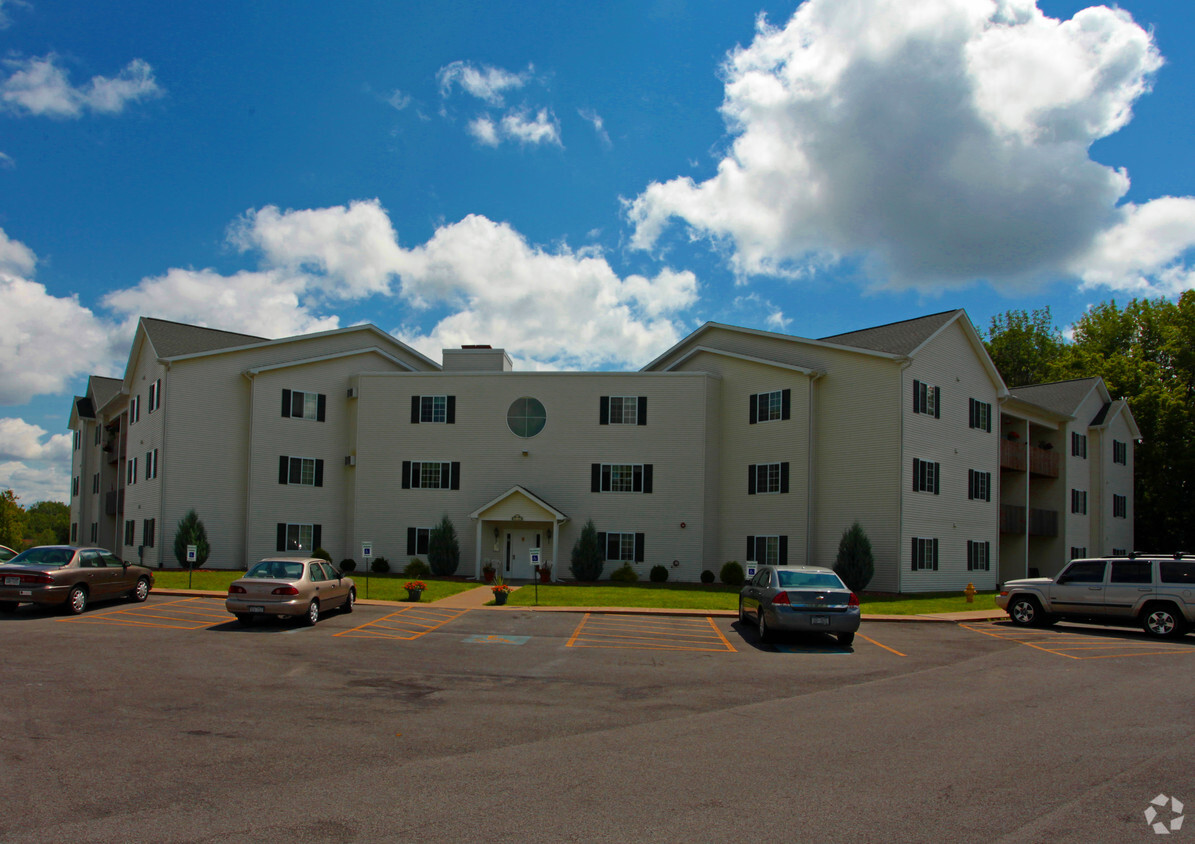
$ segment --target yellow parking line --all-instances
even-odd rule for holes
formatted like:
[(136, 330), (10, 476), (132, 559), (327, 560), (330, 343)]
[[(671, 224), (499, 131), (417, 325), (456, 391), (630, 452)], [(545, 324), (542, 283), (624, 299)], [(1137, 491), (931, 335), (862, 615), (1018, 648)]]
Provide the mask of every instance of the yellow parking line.
[(566, 647), (573, 647), (582, 629), (590, 617), (590, 613), (585, 613), (580, 623), (569, 640), (566, 644)]
[(731, 652), (737, 652), (737, 649), (733, 647), (733, 646), (716, 626), (713, 621), (713, 618), (707, 616), (706, 619), (714, 630), (723, 643), (729, 650)]
[[(1169, 649), (1159, 650), (1160, 645), (1150, 642), (1105, 641), (1081, 639), (1078, 634), (1070, 631), (1017, 629), (1012, 631), (1002, 630), (998, 634), (976, 625), (959, 625), (966, 629), (1006, 641), (1012, 642), (1059, 656), (1077, 660), (1120, 658), (1149, 655), (1166, 655), (1188, 653), (1195, 653), (1195, 649), (1176, 645)], [(1051, 635), (1055, 638), (1047, 644), (1038, 644), (1028, 639), (1036, 637), (1038, 642), (1044, 642)], [(1085, 653), (1081, 652), (1103, 652), (1099, 653)]]
[(855, 634), (870, 643), (875, 645), (902, 657), (907, 655), (896, 650), (860, 633)]
[[(333, 635), (360, 638), (372, 638), (411, 641), (441, 627), (465, 614), (469, 610), (430, 610), (431, 617), (425, 617), (413, 608), (404, 608), (381, 618)], [(385, 624), (393, 619), (397, 619), (392, 626)], [(414, 630), (401, 626), (408, 623)], [(413, 635), (394, 635), (399, 632)], [(407, 616), (411, 617), (408, 622)]]
[(675, 619), (667, 620), (621, 616), (615, 617), (595, 617), (587, 612), (567, 643), (565, 647), (608, 648), (715, 652), (737, 652), (708, 616), (703, 620)]

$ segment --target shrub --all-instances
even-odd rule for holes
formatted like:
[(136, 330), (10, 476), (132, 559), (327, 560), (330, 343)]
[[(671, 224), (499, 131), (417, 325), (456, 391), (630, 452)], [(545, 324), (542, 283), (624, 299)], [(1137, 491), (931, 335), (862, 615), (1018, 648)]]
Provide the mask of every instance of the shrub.
[(373, 560), (370, 566), (372, 572), (379, 574), (388, 573), (390, 570), (390, 564), (386, 557), (379, 556)]
[(346, 558), (341, 561), (339, 565), (342, 572), (352, 572), (356, 570), (357, 564), (355, 560), (351, 558)]
[(328, 562), (332, 562), (332, 555), (321, 547), (314, 550), (311, 557), (324, 560)]
[(598, 580), (601, 576), (604, 565), (604, 550), (600, 545), (593, 520), (589, 519), (584, 526), (579, 537), (572, 550), (570, 570), (577, 581), (590, 582)]
[(715, 574), (710, 570), (707, 569), (702, 571), (700, 578), (701, 582), (705, 584), (711, 584), (715, 582), (716, 578)]
[(459, 543), (455, 529), (449, 517), (445, 514), (438, 525), (431, 530), (429, 537), (428, 562), (432, 573), (439, 576), (449, 576), (455, 574), (459, 564), (460, 554)]
[(624, 563), (623, 565), (611, 573), (610, 578), (611, 582), (630, 583), (634, 583), (639, 581), (638, 575), (629, 563)]
[(404, 568), (403, 571), (404, 576), (417, 579), (431, 576), (432, 570), (424, 561), (417, 557), (412, 557)]
[(723, 565), (720, 571), (720, 579), (722, 583), (731, 586), (740, 586), (744, 583), (745, 575), (743, 567), (736, 561), (729, 561)]
[(668, 581), (669, 571), (664, 565), (656, 565), (651, 568), (649, 577), (651, 582), (656, 583), (662, 583)]
[(210, 553), (210, 546), (203, 522), (199, 519), (195, 510), (191, 508), (179, 522), (173, 544), (174, 555), (181, 566), (185, 569), (189, 567), (186, 557), (188, 545), (195, 545), (197, 549), (197, 555), (193, 568), (201, 568), (207, 560)]
[(857, 593), (862, 593), (874, 575), (874, 560), (870, 540), (858, 522), (854, 522), (851, 527), (844, 531), (840, 541), (837, 557), (833, 568), (848, 588)]

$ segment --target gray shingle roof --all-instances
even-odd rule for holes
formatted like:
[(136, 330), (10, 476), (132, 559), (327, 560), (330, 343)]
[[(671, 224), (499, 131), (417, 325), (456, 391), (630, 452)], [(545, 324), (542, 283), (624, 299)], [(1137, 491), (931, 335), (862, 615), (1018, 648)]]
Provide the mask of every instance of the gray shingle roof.
[(142, 317), (140, 322), (144, 327), (156, 353), (160, 357), (167, 358), (240, 346), (266, 341), (268, 338), (230, 332), (152, 318)]
[(1082, 401), (1100, 379), (1096, 377), (1084, 378), (1015, 388), (1009, 392), (1014, 397), (1063, 415), (1072, 416)]
[(819, 338), (821, 341), (893, 354), (906, 355), (912, 352), (961, 311), (956, 309), (926, 316), (846, 333)]
[(96, 408), (101, 408), (122, 390), (123, 383), (122, 379), (94, 375), (89, 377), (88, 390), (94, 400)]

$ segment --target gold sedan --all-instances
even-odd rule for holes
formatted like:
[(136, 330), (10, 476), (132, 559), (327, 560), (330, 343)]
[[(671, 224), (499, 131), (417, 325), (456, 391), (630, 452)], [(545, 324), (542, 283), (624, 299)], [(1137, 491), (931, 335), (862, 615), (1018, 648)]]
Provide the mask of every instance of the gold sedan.
[(329, 562), (316, 558), (264, 558), (250, 568), (246, 575), (230, 584), (225, 607), (243, 625), (251, 625), (257, 617), (267, 615), (300, 618), (307, 625), (315, 625), (323, 612), (337, 608), (350, 613), (357, 598), (353, 579), (345, 576)]

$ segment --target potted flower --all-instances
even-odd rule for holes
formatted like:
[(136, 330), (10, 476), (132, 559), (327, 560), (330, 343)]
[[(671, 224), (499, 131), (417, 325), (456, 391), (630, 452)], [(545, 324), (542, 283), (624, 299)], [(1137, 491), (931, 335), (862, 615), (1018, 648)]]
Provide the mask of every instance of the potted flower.
[(1009, 431), (1006, 438), (1010, 441), (1018, 441), (1020, 438), (1020, 434), (1016, 431)]
[(500, 606), (506, 604), (508, 596), (512, 588), (500, 579), (490, 587), (494, 595), (495, 604)]
[(547, 584), (551, 582), (551, 575), (552, 567), (550, 563), (544, 563), (536, 568), (539, 578), (540, 583)]
[(422, 594), (427, 588), (426, 582), (416, 580), (405, 583), (405, 587), (408, 597), (408, 601), (419, 602)]
[(482, 570), (484, 582), (487, 583), (493, 583), (496, 575), (496, 570), (492, 560), (486, 560)]

